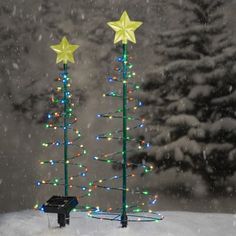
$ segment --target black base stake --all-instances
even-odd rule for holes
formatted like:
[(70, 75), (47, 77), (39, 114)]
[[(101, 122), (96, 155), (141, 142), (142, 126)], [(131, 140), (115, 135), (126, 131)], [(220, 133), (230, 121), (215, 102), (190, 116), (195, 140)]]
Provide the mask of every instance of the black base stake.
[(58, 214), (58, 223), (60, 227), (65, 227), (66, 223), (66, 215), (64, 214)]
[(65, 227), (67, 223), (69, 226), (70, 220), (70, 218), (69, 213), (67, 214), (58, 214), (58, 223), (60, 226), (61, 227)]
[(122, 214), (121, 218), (121, 222), (122, 228), (126, 228), (128, 224), (128, 218), (126, 214)]
[(65, 217), (66, 217), (66, 224), (69, 225), (70, 221), (70, 217), (68, 212)]

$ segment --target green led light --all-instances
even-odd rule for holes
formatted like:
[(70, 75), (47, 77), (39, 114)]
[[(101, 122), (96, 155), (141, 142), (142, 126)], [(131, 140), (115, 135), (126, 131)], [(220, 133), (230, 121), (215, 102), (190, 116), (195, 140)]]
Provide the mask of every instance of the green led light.
[(133, 212), (138, 212), (136, 213), (141, 212), (141, 209), (140, 208), (136, 208), (138, 209), (134, 209)]
[(144, 195), (148, 195), (149, 194), (148, 191), (144, 191), (142, 192)]

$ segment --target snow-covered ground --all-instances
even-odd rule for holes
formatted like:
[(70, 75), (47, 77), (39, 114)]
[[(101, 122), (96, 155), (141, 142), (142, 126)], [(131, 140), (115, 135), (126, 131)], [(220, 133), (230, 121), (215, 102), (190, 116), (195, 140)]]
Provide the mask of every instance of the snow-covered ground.
[(48, 236), (54, 235), (61, 236), (72, 236), (76, 235), (85, 236), (145, 236), (143, 235), (152, 236), (193, 236), (197, 235), (206, 236), (236, 236), (236, 215), (228, 214), (188, 213), (190, 212), (164, 212), (165, 219), (157, 223), (130, 223), (128, 228), (120, 228), (119, 222), (103, 221), (89, 218), (85, 214), (73, 213), (71, 215), (71, 225), (65, 228), (57, 228), (56, 215), (49, 215), (34, 211), (29, 210), (20, 212), (4, 214), (0, 215), (0, 236), (33, 236), (37, 235)]

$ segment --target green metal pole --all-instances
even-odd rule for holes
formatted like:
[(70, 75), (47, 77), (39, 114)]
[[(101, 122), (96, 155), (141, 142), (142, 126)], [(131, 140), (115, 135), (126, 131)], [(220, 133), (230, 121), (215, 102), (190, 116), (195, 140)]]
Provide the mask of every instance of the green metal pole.
[(64, 190), (64, 195), (67, 196), (68, 196), (68, 162), (67, 164), (68, 158), (68, 106), (67, 108), (68, 104), (67, 94), (68, 90), (67, 85), (68, 83), (67, 78), (68, 74), (67, 69), (67, 64), (65, 64), (63, 65), (64, 69), (64, 73), (66, 76), (67, 77), (62, 79), (64, 80), (65, 78), (64, 87), (64, 94), (63, 98), (64, 102), (64, 126), (63, 124), (64, 132), (64, 180), (65, 178), (64, 185), (65, 183)]
[(123, 137), (122, 160), (123, 180), (122, 189), (123, 187), (122, 194), (122, 210), (121, 221), (122, 227), (127, 227), (127, 220), (126, 207), (127, 203), (126, 199), (127, 183), (127, 175), (126, 171), (127, 167), (127, 44), (123, 44), (123, 50), (122, 54), (123, 60)]

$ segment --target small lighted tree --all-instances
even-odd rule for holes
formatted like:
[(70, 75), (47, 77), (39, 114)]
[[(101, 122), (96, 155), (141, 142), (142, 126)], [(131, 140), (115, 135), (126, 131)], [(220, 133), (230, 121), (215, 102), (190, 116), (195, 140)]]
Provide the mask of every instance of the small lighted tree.
[[(56, 64), (57, 63), (63, 62), (63, 69), (55, 79), (56, 87), (52, 90), (52, 94), (50, 98), (51, 105), (51, 109), (47, 116), (47, 121), (45, 125), (46, 128), (59, 135), (58, 139), (46, 141), (42, 143), (42, 147), (51, 147), (62, 148), (62, 155), (55, 159), (49, 159), (40, 161), (40, 165), (48, 164), (52, 166), (63, 165), (64, 175), (50, 179), (41, 180), (36, 182), (36, 186), (47, 185), (59, 186), (64, 187), (64, 195), (65, 197), (69, 195), (69, 189), (72, 188), (79, 189), (84, 194), (78, 194), (76, 198), (79, 198), (90, 195), (87, 187), (80, 184), (79, 177), (85, 177), (87, 173), (87, 167), (78, 161), (82, 156), (86, 156), (87, 152), (83, 144), (80, 143), (81, 135), (80, 131), (74, 127), (78, 121), (73, 110), (75, 106), (70, 89), (72, 81), (68, 71), (68, 61), (74, 63), (73, 52), (80, 46), (70, 44), (64, 36), (60, 44), (51, 46), (51, 47), (57, 54)], [(73, 170), (74, 175), (69, 175), (69, 167), (79, 168), (81, 170)], [(41, 208), (38, 204), (34, 208)], [(76, 149), (76, 153), (72, 152)]]

